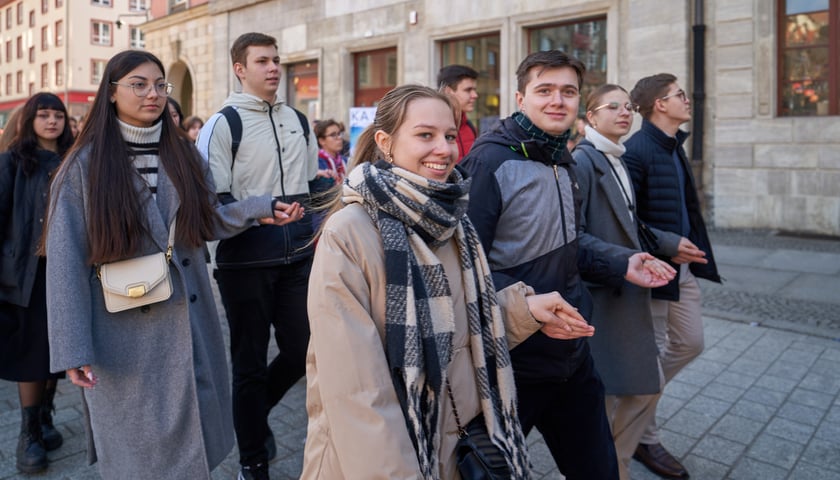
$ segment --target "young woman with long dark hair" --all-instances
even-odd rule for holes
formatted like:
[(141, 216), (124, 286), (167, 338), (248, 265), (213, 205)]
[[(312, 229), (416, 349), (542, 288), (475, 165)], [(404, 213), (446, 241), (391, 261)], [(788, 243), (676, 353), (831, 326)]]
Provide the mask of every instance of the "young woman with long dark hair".
[[(166, 99), (172, 88), (165, 78), (163, 65), (153, 54), (132, 49), (115, 55), (107, 64), (95, 99), (77, 143), (58, 172), (53, 186), (45, 242), (52, 371), (67, 371), (68, 379), (83, 388), (86, 418), (90, 434), (89, 461), (97, 461), (103, 478), (175, 478), (210, 479), (210, 471), (223, 460), (233, 445), (230, 386), (221, 330), (202, 250), (206, 240), (233, 235), (251, 226), (256, 222), (282, 224), (302, 217), (300, 205), (286, 205), (266, 195), (224, 205), (218, 204), (206, 165), (192, 143), (179, 132), (166, 108)], [(106, 310), (97, 267), (103, 264), (166, 251), (173, 222), (176, 234), (168, 268), (173, 290), (168, 300), (115, 313)]]

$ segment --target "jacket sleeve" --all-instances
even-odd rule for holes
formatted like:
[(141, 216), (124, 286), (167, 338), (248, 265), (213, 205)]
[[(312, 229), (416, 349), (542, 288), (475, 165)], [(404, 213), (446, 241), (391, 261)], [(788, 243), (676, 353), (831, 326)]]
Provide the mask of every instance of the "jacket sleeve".
[(14, 175), (15, 174), (11, 159), (11, 154), (7, 152), (0, 155), (0, 247), (4, 244), (13, 206)]
[(232, 156), (231, 152), (232, 138), (229, 125), (222, 114), (216, 112), (201, 129), (196, 144), (200, 153), (209, 165), (216, 188), (216, 192), (220, 194), (230, 194), (232, 181)]
[(662, 230), (656, 228), (648, 225), (650, 229), (657, 237), (659, 248), (654, 253), (661, 256), (672, 257), (678, 255), (678, 247), (681, 240), (682, 236), (676, 233)]
[(368, 278), (362, 268), (370, 263), (362, 254), (364, 249), (348, 245), (337, 231), (327, 229), (319, 240), (310, 277), (308, 304), (311, 334), (309, 355), (314, 355), (318, 390), (325, 416), (328, 420), (329, 436), (345, 479), (415, 479), (420, 475), (415, 452), (406, 427), (405, 420), (392, 383), (381, 337), (371, 313), (371, 291)]
[(526, 298), (534, 294), (533, 288), (526, 285), (522, 282), (517, 282), (497, 292), (497, 298), (503, 314), (505, 323), (507, 341), (509, 350), (513, 349), (541, 328), (541, 326), (531, 314), (527, 302)]
[(578, 226), (579, 244), (578, 267), (582, 277), (588, 281), (615, 287), (619, 287), (623, 284), (628, 264), (629, 257), (636, 253), (636, 250), (605, 241), (587, 232), (587, 221), (590, 205), (590, 196), (597, 187), (594, 172), (591, 161), (586, 158), (586, 152), (579, 148), (573, 154), (577, 164), (573, 167), (578, 182), (581, 200), (580, 220)]
[(85, 220), (84, 191), (83, 171), (79, 161), (75, 161), (60, 173), (61, 177), (51, 186), (51, 206), (48, 218), (46, 248), (46, 288), (50, 358), (50, 370), (56, 373), (95, 362), (92, 333), (93, 298), (93, 267), (88, 260), (88, 239)]
[(484, 251), (489, 256), (494, 241), (502, 207), (501, 192), (494, 173), (488, 169), (486, 164), (482, 165), (474, 151), (465, 158), (462, 164), (472, 179), (468, 209), (468, 216), (476, 231)]
[[(273, 198), (269, 195), (260, 195), (237, 201), (230, 198), (231, 202), (221, 202), (217, 195), (210, 198), (211, 204), (215, 207), (216, 213), (213, 236), (213, 240), (227, 239), (253, 226), (257, 225), (256, 220), (260, 218), (270, 217), (274, 214), (271, 206)], [(215, 189), (214, 182), (209, 166), (204, 162), (203, 167), (205, 178), (211, 190)]]

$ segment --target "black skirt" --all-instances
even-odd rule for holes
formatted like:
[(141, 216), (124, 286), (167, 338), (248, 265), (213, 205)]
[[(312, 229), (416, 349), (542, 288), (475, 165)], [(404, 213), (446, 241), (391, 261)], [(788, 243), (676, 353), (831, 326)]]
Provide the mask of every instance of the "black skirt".
[(0, 301), (0, 378), (17, 382), (39, 381), (64, 377), (64, 373), (51, 374), (49, 370), (49, 350), (47, 330), (46, 285), (45, 261), (40, 258), (28, 308)]

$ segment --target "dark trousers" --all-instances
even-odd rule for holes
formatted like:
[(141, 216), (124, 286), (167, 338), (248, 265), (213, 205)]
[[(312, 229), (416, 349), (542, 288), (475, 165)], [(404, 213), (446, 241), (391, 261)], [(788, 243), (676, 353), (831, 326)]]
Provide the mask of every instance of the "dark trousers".
[[(267, 462), (266, 439), (269, 433), (268, 414), (284, 395), (305, 373), (305, 359), (309, 338), (309, 326), (307, 312), (308, 279), (311, 266), (311, 259), (292, 264), (262, 268), (224, 269), (214, 271), (230, 328), (230, 342), (232, 369), (233, 417), (242, 466)], [(272, 325), (279, 352), (269, 364), (267, 357)]]
[(516, 382), (520, 422), (526, 436), (534, 426), (541, 433), (561, 473), (569, 480), (617, 480), (619, 475), (615, 448), (605, 409), (604, 388), (591, 356), (587, 354), (587, 358), (572, 376), (562, 383), (536, 382)]

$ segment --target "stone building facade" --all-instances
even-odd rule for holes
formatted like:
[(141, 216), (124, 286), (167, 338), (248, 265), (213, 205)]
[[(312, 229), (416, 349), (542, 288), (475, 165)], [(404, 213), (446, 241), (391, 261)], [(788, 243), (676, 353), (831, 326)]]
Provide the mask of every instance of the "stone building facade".
[[(257, 30), (277, 37), (282, 62), (289, 67), (313, 64), (317, 72), (315, 100), (308, 104), (310, 117), (348, 120), (349, 108), (360, 105), (360, 56), (371, 51), (395, 52), (386, 68), (396, 84), (415, 83), (434, 85), (437, 70), (446, 63), (453, 46), (491, 44), (491, 91), (479, 91), (496, 115), (505, 116), (514, 111), (515, 71), (518, 62), (539, 43), (534, 36), (551, 26), (595, 20), (606, 42), (595, 68), (602, 72), (600, 80), (632, 87), (640, 77), (661, 72), (673, 73), (703, 111), (702, 129), (688, 123), (685, 128), (696, 133), (687, 143), (710, 224), (724, 228), (757, 228), (840, 236), (840, 117), (833, 106), (833, 116), (784, 116), (780, 114), (779, 26), (787, 0), (524, 0), (513, 2), (497, 0), (357, 0), (211, 0), (177, 13), (159, 16), (144, 25), (147, 48), (163, 58), (174, 84), (190, 78), (190, 90), (175, 93), (191, 105), (190, 111), (205, 118), (217, 110), (230, 91), (239, 88), (230, 68), (229, 47), (238, 34)], [(694, 46), (697, 32), (705, 32), (705, 40)], [(837, 0), (823, 0), (837, 10)], [(698, 72), (697, 55), (705, 61)]]

